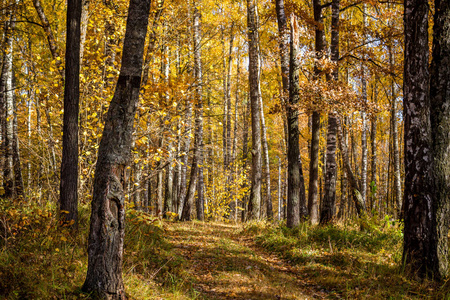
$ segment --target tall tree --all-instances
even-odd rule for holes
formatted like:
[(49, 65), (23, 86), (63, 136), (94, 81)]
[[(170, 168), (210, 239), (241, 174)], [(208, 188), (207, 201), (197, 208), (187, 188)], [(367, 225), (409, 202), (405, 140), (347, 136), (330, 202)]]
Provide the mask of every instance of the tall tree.
[(95, 293), (101, 298), (110, 299), (125, 299), (122, 270), (124, 233), (125, 197), (124, 190), (125, 184), (121, 179), (130, 158), (133, 125), (140, 87), (144, 47), (150, 9), (150, 0), (131, 0), (129, 5), (125, 36), (123, 45), (122, 64), (114, 95), (108, 110), (103, 133), (99, 148), (98, 157), (95, 173), (88, 250), (88, 267), (86, 279), (83, 286), (83, 291)]
[[(319, 207), (318, 202), (318, 187), (319, 165), (319, 149), (320, 127), (320, 114), (318, 111), (314, 110), (311, 117), (311, 137), (309, 181), (308, 200), (308, 208), (310, 220), (312, 224), (318, 223), (319, 219), (318, 211)], [(322, 13), (323, 7), (321, 4), (321, 0), (313, 0), (313, 4), (315, 27), (315, 52), (317, 61), (320, 61), (324, 54), (325, 46), (325, 38), (323, 24), (323, 18)], [(322, 73), (321, 67), (317, 62), (314, 67), (314, 78), (319, 81)]]
[(67, 6), (67, 28), (66, 45), (65, 62), (66, 60), (65, 73), (64, 108), (63, 127), (63, 143), (60, 182), (60, 204), (61, 220), (65, 223), (69, 223), (73, 220), (73, 227), (77, 228), (78, 200), (78, 126), (79, 104), (79, 84), (80, 62), (80, 28), (82, 5), (82, 0), (69, 0)]
[(428, 62), (429, 58), (428, 39), (428, 15), (429, 7), (427, 1), (417, 0), (405, 0), (404, 9), (405, 42), (404, 79), (404, 110), (405, 178), (404, 200), (404, 234), (403, 261), (408, 267), (422, 275), (426, 274), (428, 270), (432, 270), (428, 257), (432, 240), (431, 230), (433, 201), (433, 183), (431, 142), (432, 142), (430, 120), (429, 83), (429, 73)]
[[(324, 194), (322, 202), (322, 208), (320, 218), (320, 223), (324, 224), (332, 220), (335, 214), (336, 187), (337, 177), (336, 149), (337, 135), (337, 115), (335, 111), (328, 113), (328, 120), (326, 158), (326, 164), (325, 185)], [(339, 56), (339, 12), (340, 0), (332, 0), (331, 40), (330, 48), (331, 56), (331, 61), (335, 63), (334, 69), (332, 75), (332, 79), (337, 82), (339, 78), (339, 70), (338, 66)]]
[(250, 196), (248, 213), (250, 219), (260, 219), (261, 188), (262, 166), (261, 141), (261, 128), (260, 124), (261, 120), (260, 111), (260, 99), (261, 95), (260, 88), (260, 62), (258, 24), (258, 17), (257, 4), (256, 0), (247, 0), (247, 17), (249, 52), (249, 84), (251, 108), (252, 143), (251, 191)]
[(443, 0), (435, 0), (435, 6), (432, 61), (431, 66), (431, 73), (430, 90), (431, 112), (430, 118), (431, 122), (431, 130), (433, 142), (432, 146), (434, 158), (433, 162), (435, 201), (433, 206), (432, 241), (430, 254), (434, 276), (440, 279), (446, 278), (449, 272), (448, 253), (448, 239), (450, 200), (450, 138), (448, 134), (450, 126), (450, 36), (447, 31), (450, 26), (450, 2)]
[[(202, 77), (201, 54), (201, 15), (198, 9), (198, 4), (194, 3), (194, 10), (193, 35), (194, 57), (194, 77), (196, 81), (195, 84), (195, 116), (195, 139), (194, 158), (192, 163), (190, 179), (188, 190), (184, 202), (184, 206), (182, 211), (181, 220), (186, 221), (191, 220), (191, 210), (195, 194), (197, 180), (201, 181), (203, 185), (203, 171), (199, 169), (203, 163), (203, 118)], [(199, 186), (202, 190), (198, 194), (199, 198), (197, 205), (197, 216), (201, 221), (204, 217), (203, 210), (204, 205), (203, 200), (203, 186)], [(198, 178), (200, 174), (202, 178)]]
[(300, 171), (301, 165), (299, 164), (300, 152), (299, 147), (298, 104), (300, 97), (299, 92), (300, 88), (299, 83), (300, 63), (297, 57), (299, 53), (299, 30), (296, 17), (292, 14), (291, 19), (291, 33), (289, 77), (289, 102), (287, 107), (288, 147), (288, 186), (287, 209), (287, 226), (291, 228), (297, 226), (300, 221)]

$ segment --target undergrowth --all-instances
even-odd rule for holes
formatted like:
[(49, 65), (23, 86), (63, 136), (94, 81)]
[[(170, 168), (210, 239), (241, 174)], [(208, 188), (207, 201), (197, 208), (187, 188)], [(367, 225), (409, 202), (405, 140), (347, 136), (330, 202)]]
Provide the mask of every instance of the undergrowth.
[[(0, 200), (0, 299), (78, 299), (89, 298), (89, 295), (83, 294), (80, 289), (85, 279), (87, 268), (87, 245), (90, 211), (88, 206), (79, 207), (79, 224), (77, 233), (71, 233), (67, 227), (58, 226), (58, 219), (55, 213), (56, 209), (50, 205), (43, 207), (32, 205), (13, 203)], [(184, 285), (183, 260), (172, 253), (170, 244), (165, 240), (160, 221), (143, 212), (128, 210), (126, 217), (126, 228), (124, 250), (123, 277), (129, 299), (191, 298), (188, 291)]]
[(382, 221), (373, 218), (364, 220), (364, 226), (365, 230), (361, 230), (361, 222), (351, 222), (343, 224), (333, 224), (325, 226), (312, 226), (305, 222), (293, 229), (287, 228), (284, 224), (278, 225), (270, 225), (260, 222), (246, 224), (242, 234), (254, 236), (257, 243), (266, 249), (279, 255), (291, 264), (300, 280), (313, 289), (323, 291), (332, 299), (450, 299), (450, 288), (448, 283), (440, 284), (427, 280), (423, 281), (415, 280), (414, 274), (407, 274), (402, 268), (402, 231), (401, 224), (392, 224), (387, 217)]

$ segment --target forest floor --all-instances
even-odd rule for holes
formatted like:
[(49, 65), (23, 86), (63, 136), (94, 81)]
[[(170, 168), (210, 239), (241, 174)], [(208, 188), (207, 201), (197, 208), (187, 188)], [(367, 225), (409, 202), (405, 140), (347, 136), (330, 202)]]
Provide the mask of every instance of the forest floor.
[[(376, 216), (366, 221), (365, 230), (360, 230), (361, 224), (353, 220), (324, 226), (312, 226), (305, 222), (293, 230), (271, 222), (254, 222), (239, 224), (194, 221), (190, 222), (177, 222), (159, 219), (140, 211), (129, 209), (126, 217), (123, 270), (123, 276), (126, 292), (130, 300), (201, 299), (285, 299), (450, 299), (450, 280), (440, 283), (427, 280), (416, 280), (414, 274), (406, 272), (402, 267), (402, 237), (401, 224), (392, 224), (388, 218), (380, 219)], [(87, 241), (90, 211), (87, 206), (81, 206), (79, 212), (79, 231), (73, 234), (68, 228), (58, 226), (56, 207), (20, 206), (0, 201), (0, 299), (90, 299), (90, 295), (83, 293), (81, 289), (87, 272)]]
[(256, 244), (253, 238), (242, 234), (242, 226), (217, 223), (187, 222), (189, 223), (173, 223), (167, 226), (166, 236), (174, 247), (174, 251), (183, 257), (186, 261), (187, 272), (191, 274), (193, 279), (192, 288), (199, 292), (200, 297), (206, 299), (302, 299), (322, 298), (326, 296), (323, 291), (306, 289), (305, 284), (296, 277), (295, 267), (290, 266), (287, 262), (268, 252)]

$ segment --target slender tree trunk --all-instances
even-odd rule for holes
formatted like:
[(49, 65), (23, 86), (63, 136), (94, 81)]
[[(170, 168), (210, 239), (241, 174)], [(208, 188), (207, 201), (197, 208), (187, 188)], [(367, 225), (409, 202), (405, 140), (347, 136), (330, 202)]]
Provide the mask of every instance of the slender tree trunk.
[(291, 21), (290, 68), (289, 87), (289, 105), (287, 106), (288, 144), (289, 144), (287, 157), (288, 161), (288, 186), (287, 209), (287, 227), (291, 228), (297, 226), (300, 221), (300, 169), (299, 160), (300, 154), (299, 147), (298, 104), (300, 97), (299, 92), (300, 88), (299, 83), (300, 63), (297, 57), (299, 53), (299, 36), (298, 25), (296, 17), (292, 14)]
[(265, 170), (266, 186), (266, 196), (265, 200), (266, 204), (266, 215), (269, 220), (273, 220), (273, 211), (271, 193), (270, 169), (270, 163), (268, 145), (267, 135), (267, 131), (265, 121), (263, 105), (262, 96), (260, 99), (261, 125), (263, 153), (264, 159)]
[[(243, 120), (243, 130), (242, 137), (243, 135), (242, 150), (242, 168), (245, 172), (247, 171), (248, 151), (248, 126), (249, 128), (248, 119), (248, 114), (251, 109), (251, 102), (248, 98), (247, 101), (246, 108), (244, 109)], [(242, 208), (243, 208), (241, 217), (242, 221), (246, 221), (246, 215), (249, 203), (249, 196), (248, 194), (244, 194), (242, 198)], [(246, 179), (244, 181), (241, 188), (243, 189), (247, 188), (248, 184)]]
[(60, 207), (61, 221), (66, 224), (72, 224), (73, 228), (77, 228), (78, 214), (78, 129), (79, 107), (79, 98), (80, 48), (80, 42), (81, 30), (80, 26), (82, 6), (82, 0), (69, 0), (67, 10), (67, 29), (65, 63), (64, 115), (63, 120), (63, 143), (60, 182)]
[(450, 202), (450, 162), (449, 158), (450, 154), (450, 138), (448, 134), (450, 127), (450, 110), (449, 106), (450, 100), (450, 37), (447, 30), (450, 26), (450, 2), (442, 0), (435, 0), (435, 6), (432, 62), (431, 67), (431, 81), (430, 89), (431, 111), (431, 130), (433, 142), (433, 150), (434, 158), (433, 162), (435, 201), (433, 206), (432, 237), (431, 251), (429, 253), (431, 263), (434, 277), (441, 279), (445, 279), (448, 275), (449, 271), (448, 254), (448, 238)]
[[(367, 199), (366, 195), (367, 193), (367, 180), (368, 158), (367, 135), (367, 119), (366, 112), (362, 110), (361, 114), (362, 120), (361, 145), (361, 195), (365, 203)], [(366, 68), (363, 61), (361, 64), (361, 71), (362, 99), (364, 103), (367, 103), (367, 91)], [(366, 6), (363, 2), (362, 14), (363, 12), (363, 31), (366, 27)], [(365, 34), (363, 34), (363, 45), (366, 41)], [(362, 56), (365, 58), (365, 55)]]
[[(337, 116), (335, 112), (330, 112), (328, 116), (327, 143), (326, 156), (326, 165), (325, 184), (324, 197), (322, 201), (322, 207), (320, 219), (320, 223), (323, 224), (330, 222), (333, 218), (336, 210), (335, 206), (336, 196), (337, 169), (336, 156), (337, 130), (338, 125), (337, 120)], [(338, 67), (339, 55), (339, 12), (340, 0), (333, 0), (332, 3), (331, 38), (331, 45), (330, 49), (331, 55), (331, 61), (335, 63), (336, 65), (332, 75), (332, 80), (337, 81), (339, 80), (339, 71)]]
[(172, 147), (172, 141), (168, 146), (169, 151), (168, 164), (166, 168), (166, 177), (165, 194), (164, 205), (163, 216), (166, 216), (166, 213), (172, 211), (173, 203), (173, 154), (171, 149)]
[(433, 194), (433, 171), (432, 167), (433, 157), (431, 150), (432, 135), (429, 115), (430, 111), (429, 88), (428, 84), (430, 79), (428, 65), (429, 58), (428, 29), (428, 13), (429, 9), (428, 2), (417, 0), (405, 0), (405, 14), (404, 18), (405, 30), (404, 93), (404, 113), (405, 171), (405, 180), (404, 203), (404, 234), (403, 261), (413, 271), (423, 276), (429, 271), (433, 270), (431, 262), (428, 258), (432, 241), (432, 234), (430, 230), (432, 222)]
[(14, 174), (14, 127), (14, 99), (13, 72), (13, 38), (12, 34), (14, 26), (14, 18), (13, 13), (11, 10), (9, 18), (5, 23), (5, 39), (4, 43), (5, 47), (3, 51), (3, 64), (1, 76), (1, 93), (5, 116), (3, 135), (3, 142), (5, 162), (3, 171), (4, 197), (8, 199), (14, 198), (17, 196), (15, 187)]
[(144, 46), (150, 8), (150, 0), (130, 0), (124, 43), (121, 68), (115, 92), (108, 111), (100, 145), (94, 180), (94, 187), (88, 249), (88, 271), (82, 290), (93, 294), (105, 299), (126, 299), (122, 277), (122, 265), (123, 255), (125, 202), (124, 183), (120, 179), (125, 170), (130, 157), (133, 125), (140, 87)]
[[(182, 212), (181, 220), (188, 221), (191, 219), (191, 210), (193, 203), (196, 187), (199, 174), (203, 176), (203, 171), (199, 172), (200, 167), (203, 163), (203, 119), (202, 76), (201, 53), (201, 16), (196, 4), (194, 2), (193, 47), (194, 45), (194, 77), (196, 81), (195, 88), (195, 96), (196, 108), (195, 112), (196, 116), (195, 121), (195, 139), (194, 158), (192, 163), (190, 181), (188, 191), (186, 195)], [(203, 209), (204, 205), (203, 192), (203, 186), (200, 193), (201, 199), (199, 198), (197, 205), (197, 216), (204, 220), (204, 214)], [(202, 185), (203, 185), (203, 178), (201, 179)]]
[[(376, 113), (372, 116), (371, 127), (371, 148), (372, 152), (371, 167), (371, 185), (370, 183), (371, 189), (371, 204), (370, 209), (373, 210), (375, 209), (375, 202), (377, 198), (378, 183), (377, 180), (377, 124), (378, 118)], [(377, 104), (378, 98), (377, 83), (378, 79), (376, 76), (375, 81), (373, 88), (373, 100), (375, 104)]]
[[(320, 113), (316, 111), (312, 112), (311, 141), (310, 164), (309, 190), (308, 199), (308, 209), (311, 224), (317, 224), (319, 220), (318, 190), (319, 162), (319, 149), (320, 127)], [(323, 57), (325, 48), (325, 39), (323, 28), (322, 9), (321, 0), (313, 0), (314, 18), (316, 23), (315, 36), (315, 47), (316, 57), (319, 61)], [(321, 75), (320, 67), (316, 64), (314, 68), (314, 74), (316, 79), (319, 79)]]
[(260, 101), (261, 96), (260, 91), (260, 65), (259, 45), (258, 22), (258, 17), (256, 0), (247, 0), (247, 21), (248, 29), (249, 51), (249, 83), (251, 107), (252, 133), (252, 160), (251, 183), (251, 190), (248, 213), (249, 215), (249, 219), (260, 219), (261, 189), (261, 174), (262, 168), (261, 145), (261, 130), (260, 126), (261, 122), (260, 109)]
[[(393, 204), (394, 212), (394, 216), (399, 217), (402, 211), (401, 207), (402, 191), (401, 183), (400, 164), (400, 157), (399, 148), (398, 133), (396, 100), (395, 85), (394, 79), (392, 76), (390, 81), (391, 89), (391, 123), (392, 145), (393, 150), (394, 170), (394, 206)], [(392, 47), (389, 47), (389, 61), (392, 70), (394, 67), (394, 63), (393, 58)]]

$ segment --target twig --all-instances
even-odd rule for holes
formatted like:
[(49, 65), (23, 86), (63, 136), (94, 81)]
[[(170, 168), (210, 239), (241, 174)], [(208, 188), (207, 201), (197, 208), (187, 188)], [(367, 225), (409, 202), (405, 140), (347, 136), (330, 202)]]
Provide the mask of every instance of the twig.
[(154, 273), (150, 276), (150, 279), (153, 279), (157, 274), (158, 273), (160, 272), (162, 268), (170, 262), (173, 258), (173, 256), (165, 263)]

